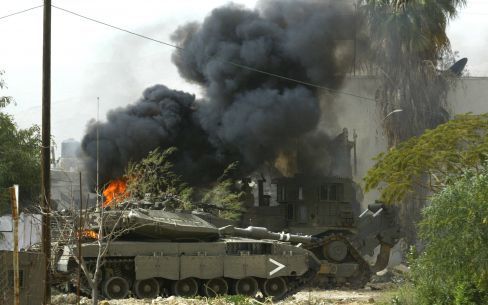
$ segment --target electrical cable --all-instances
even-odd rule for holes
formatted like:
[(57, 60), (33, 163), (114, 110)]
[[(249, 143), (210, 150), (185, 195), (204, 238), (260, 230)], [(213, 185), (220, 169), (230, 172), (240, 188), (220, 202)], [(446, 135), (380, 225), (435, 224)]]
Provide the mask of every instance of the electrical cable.
[[(298, 79), (292, 78), (266, 71), (231, 61), (225, 61), (217, 59), (217, 60), (234, 66), (243, 69), (270, 76), (284, 80), (327, 91), (334, 94), (341, 95), (347, 95), (371, 102), (378, 103), (376, 99), (352, 93), (334, 89)], [(141, 34), (104, 22), (57, 6), (51, 5), (53, 7), (59, 10), (76, 16), (80, 18), (106, 26), (144, 39), (174, 48), (181, 51), (185, 49), (176, 45)], [(0, 16), (0, 20), (27, 12), (45, 6), (43, 5), (40, 5), (12, 13), (4, 16)], [(403, 106), (397, 105), (390, 103), (385, 103), (397, 107), (401, 107), (406, 108)], [(425, 112), (438, 113), (436, 112), (430, 111), (425, 109)]]
[(3, 16), (0, 17), (0, 20), (3, 19), (13, 16), (18, 15), (32, 10), (45, 6), (43, 5), (40, 5), (33, 7), (19, 11)]
[[(375, 102), (377, 101), (373, 98), (366, 97), (351, 93), (333, 89), (327, 87), (312, 83), (288, 77), (255, 68), (245, 65), (241, 64), (231, 61), (226, 61), (218, 60), (234, 66), (239, 68), (244, 69), (255, 72), (289, 81), (298, 83), (307, 86), (325, 90), (333, 93), (352, 96), (358, 98)], [(88, 17), (70, 10), (65, 9), (54, 5), (52, 7), (70, 14), (72, 14), (81, 18), (87, 20), (109, 27), (135, 36), (155, 42), (161, 44), (183, 51), (185, 49), (176, 45), (153, 38), (113, 25), (107, 23), (90, 17)]]
[[(266, 71), (231, 61), (215, 59), (217, 61), (223, 62), (234, 66), (243, 69), (270, 76), (284, 80), (327, 91), (333, 94), (340, 95), (345, 95), (371, 102), (376, 104), (380, 102), (377, 99), (339, 90), (334, 89), (298, 79), (292, 78)], [(76, 16), (83, 19), (109, 27), (135, 36), (140, 38), (145, 39), (170, 47), (174, 48), (180, 51), (184, 51), (184, 48), (176, 45), (141, 34), (107, 23), (81, 14), (76, 12), (53, 5), (51, 6), (59, 10)], [(398, 105), (388, 102), (382, 102), (387, 105), (390, 105), (394, 108), (401, 108), (405, 109), (412, 108), (405, 105)], [(439, 111), (431, 111), (419, 105), (423, 112), (439, 114)]]

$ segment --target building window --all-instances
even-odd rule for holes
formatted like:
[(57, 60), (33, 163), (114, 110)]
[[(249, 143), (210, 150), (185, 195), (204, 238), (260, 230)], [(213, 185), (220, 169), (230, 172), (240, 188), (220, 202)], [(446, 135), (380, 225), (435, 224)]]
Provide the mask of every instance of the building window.
[(288, 195), (288, 200), (293, 200), (295, 201), (299, 199), (299, 188), (297, 186), (293, 186), (289, 188), (287, 196)]
[(308, 221), (308, 211), (307, 206), (299, 206), (298, 209), (298, 222), (301, 223), (307, 223)]
[(292, 204), (288, 204), (287, 207), (287, 220), (294, 220), (294, 205)]
[(283, 185), (279, 185), (281, 184), (277, 185), (277, 201), (280, 202), (286, 201), (286, 187)]
[(299, 200), (303, 200), (303, 187), (301, 186), (299, 186), (298, 191), (298, 198)]
[(327, 184), (323, 184), (320, 186), (319, 197), (321, 201), (340, 201), (344, 199), (344, 191), (343, 184), (337, 183), (331, 183)]
[(337, 201), (338, 199), (338, 185), (336, 184), (330, 184), (329, 187), (329, 197), (328, 199), (332, 201)]

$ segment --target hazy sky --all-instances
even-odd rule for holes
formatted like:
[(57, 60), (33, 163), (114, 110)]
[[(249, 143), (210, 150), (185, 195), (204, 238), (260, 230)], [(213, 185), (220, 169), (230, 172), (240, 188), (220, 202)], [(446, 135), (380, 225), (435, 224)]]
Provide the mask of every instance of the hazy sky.
[[(130, 35), (80, 18), (53, 8), (52, 15), (52, 132), (58, 145), (66, 138), (81, 139), (87, 120), (96, 117), (96, 99), (100, 96), (100, 118), (103, 119), (107, 110), (134, 102), (145, 87), (161, 82), (171, 88), (192, 92), (198, 95), (198, 88), (181, 80), (171, 60), (172, 48)], [(18, 104), (10, 107), (6, 110), (13, 115), (20, 127), (41, 123), (42, 12), (42, 7), (25, 13), (0, 20), (0, 68), (4, 70), (8, 87), (0, 95), (12, 95)], [(181, 0), (177, 1), (161, 0), (130, 1), (98, 0), (56, 0), (54, 5), (163, 41), (170, 41), (169, 36), (178, 26), (190, 21), (200, 21), (214, 8), (229, 2), (224, 0)], [(469, 58), (468, 68), (472, 76), (488, 76), (488, 62), (485, 58), (488, 46), (488, 0), (468, 0), (468, 6), (462, 9), (459, 17), (448, 26), (453, 49), (459, 51), (461, 56)], [(0, 17), (18, 11), (42, 4), (42, 0), (1, 0)], [(234, 0), (234, 2), (253, 8), (258, 0)]]

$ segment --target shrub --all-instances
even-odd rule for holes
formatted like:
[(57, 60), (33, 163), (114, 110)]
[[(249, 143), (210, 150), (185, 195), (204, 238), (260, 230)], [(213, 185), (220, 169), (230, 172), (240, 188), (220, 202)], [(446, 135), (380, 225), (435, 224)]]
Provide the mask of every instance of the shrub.
[(468, 172), (452, 183), (439, 193), (433, 196), (431, 205), (423, 209), (423, 218), (419, 225), (419, 235), (426, 245), (424, 252), (412, 263), (412, 279), (418, 299), (418, 304), (433, 305), (463, 305), (488, 304), (488, 170), (486, 166), (479, 172), (474, 171)]

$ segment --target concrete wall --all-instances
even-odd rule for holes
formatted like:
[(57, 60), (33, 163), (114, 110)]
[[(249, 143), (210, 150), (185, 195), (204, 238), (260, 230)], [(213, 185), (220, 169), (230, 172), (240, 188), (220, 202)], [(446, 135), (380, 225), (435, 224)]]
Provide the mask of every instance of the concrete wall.
[[(22, 213), (19, 217), (19, 249), (27, 249), (32, 245), (41, 241), (41, 214), (28, 214)], [(11, 215), (0, 216), (0, 250), (13, 250), (13, 230), (12, 219)]]
[[(323, 107), (328, 107), (336, 114), (336, 118), (330, 118), (322, 123), (325, 129), (332, 135), (340, 133), (343, 127), (348, 128), (350, 136), (355, 129), (358, 135), (357, 142), (357, 171), (354, 175), (354, 180), (362, 185), (362, 180), (369, 168), (375, 164), (372, 158), (382, 151), (386, 151), (386, 138), (381, 127), (381, 122), (383, 119), (378, 112), (374, 98), (374, 94), (378, 84), (378, 79), (374, 77), (362, 76), (360, 77), (351, 77), (347, 78), (344, 86), (340, 91), (344, 94), (334, 94), (334, 102)], [(477, 114), (488, 112), (488, 78), (469, 77), (460, 79), (455, 87), (451, 91), (448, 97), (452, 113), (457, 114), (469, 112)], [(373, 191), (364, 195), (362, 206), (372, 202), (379, 197), (377, 192)], [(366, 98), (360, 98), (355, 96), (360, 96)]]

